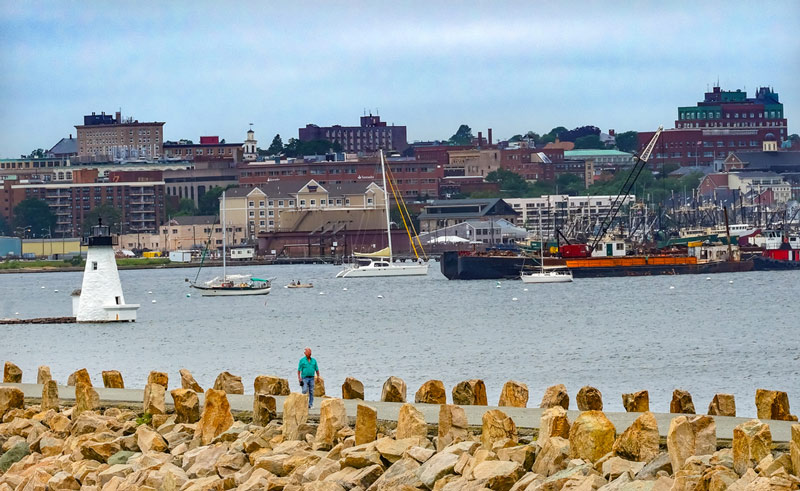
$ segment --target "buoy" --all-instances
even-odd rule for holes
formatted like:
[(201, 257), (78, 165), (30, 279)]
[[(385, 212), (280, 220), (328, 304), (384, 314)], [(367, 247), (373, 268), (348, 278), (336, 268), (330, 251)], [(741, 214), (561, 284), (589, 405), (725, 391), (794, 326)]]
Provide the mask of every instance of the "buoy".
[(324, 295), (325, 293), (324, 292), (320, 292), (319, 295)]
[(670, 286), (669, 289), (671, 289), (671, 290), (676, 288), (674, 286)]
[(730, 279), (729, 284), (733, 284), (733, 280), (731, 280)]
[(524, 288), (523, 292), (524, 291), (527, 292), (528, 290), (528, 288)]
[(154, 293), (151, 291), (146, 292), (149, 294), (150, 294)]
[(191, 296), (190, 292), (189, 294), (188, 292), (186, 295), (187, 298), (190, 298)]
[(41, 289), (45, 289), (46, 287), (45, 286), (41, 286)]
[(347, 291), (348, 290), (345, 286), (345, 288), (343, 288), (343, 291)]
[(60, 291), (57, 289), (55, 289), (54, 292), (57, 293)]
[(15, 312), (14, 315), (19, 315), (19, 312)]
[(152, 303), (156, 303), (156, 300), (154, 299), (150, 302)]
[(501, 288), (501, 286), (502, 285), (498, 284), (497, 283), (496, 288)]
[(384, 298), (383, 295), (379, 295), (376, 297), (380, 299)]
[(518, 298), (517, 297), (513, 297), (512, 300), (513, 301), (518, 301)]

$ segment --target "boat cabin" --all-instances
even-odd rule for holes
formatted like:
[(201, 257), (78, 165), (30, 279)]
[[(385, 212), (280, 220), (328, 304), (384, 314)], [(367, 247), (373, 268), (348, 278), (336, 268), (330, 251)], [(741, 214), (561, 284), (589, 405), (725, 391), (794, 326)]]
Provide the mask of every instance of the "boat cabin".
[(599, 243), (593, 252), (592, 250), (592, 257), (624, 257), (627, 252), (627, 247), (624, 241), (620, 240), (604, 240)]

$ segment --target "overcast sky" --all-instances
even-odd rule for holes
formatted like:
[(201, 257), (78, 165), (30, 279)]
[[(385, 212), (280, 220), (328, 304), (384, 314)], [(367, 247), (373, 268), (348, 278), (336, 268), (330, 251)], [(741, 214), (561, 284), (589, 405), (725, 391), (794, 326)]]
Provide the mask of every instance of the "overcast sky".
[(217, 135), (230, 141), (242, 141), (251, 122), (261, 147), (266, 148), (277, 132), (287, 141), (306, 123), (356, 125), (365, 108), (377, 112), (386, 122), (407, 126), (409, 141), (448, 138), (462, 122), (470, 125), (474, 133), (492, 126), (496, 140), (532, 130), (543, 133), (558, 125), (571, 128), (589, 123), (607, 129), (644, 131), (673, 126), (679, 105), (694, 105), (718, 79), (723, 89), (746, 89), (750, 97), (758, 85), (772, 85), (784, 102), (790, 133), (796, 133), (800, 109), (800, 4), (797, 0), (757, 2), (598, 1), (452, 2), (327, 1), (323, 2), (79, 1), (36, 2), (0, 0), (0, 60), (3, 70), (0, 79), (0, 157), (16, 157), (37, 147), (48, 148), (74, 131), (84, 114), (118, 111), (141, 121), (165, 121), (165, 139), (198, 139), (200, 135)]

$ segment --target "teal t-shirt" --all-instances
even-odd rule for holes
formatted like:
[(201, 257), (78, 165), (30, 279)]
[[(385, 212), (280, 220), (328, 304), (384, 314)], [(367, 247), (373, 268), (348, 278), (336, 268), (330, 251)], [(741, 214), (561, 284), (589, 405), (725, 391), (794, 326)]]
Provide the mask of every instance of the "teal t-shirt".
[(298, 367), (302, 377), (314, 377), (316, 372), (318, 371), (318, 366), (316, 360), (312, 357), (309, 361), (305, 356), (300, 359)]

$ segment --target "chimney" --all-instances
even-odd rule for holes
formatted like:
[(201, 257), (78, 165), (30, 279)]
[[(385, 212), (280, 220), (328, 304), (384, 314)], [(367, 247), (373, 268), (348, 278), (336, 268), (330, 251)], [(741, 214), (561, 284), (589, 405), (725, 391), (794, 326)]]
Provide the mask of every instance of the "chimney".
[(479, 131), (478, 134), (478, 145), (479, 147), (482, 146), (482, 132)]
[(72, 135), (70, 132), (69, 137), (69, 139), (72, 140)]
[(119, 111), (118, 110), (115, 114), (116, 121), (117, 123), (121, 123), (121, 112)]
[(492, 142), (492, 128), (488, 128), (488, 144), (490, 147), (493, 143)]
[(615, 130), (613, 129), (609, 129), (608, 132), (609, 135), (611, 136), (615, 136)]

